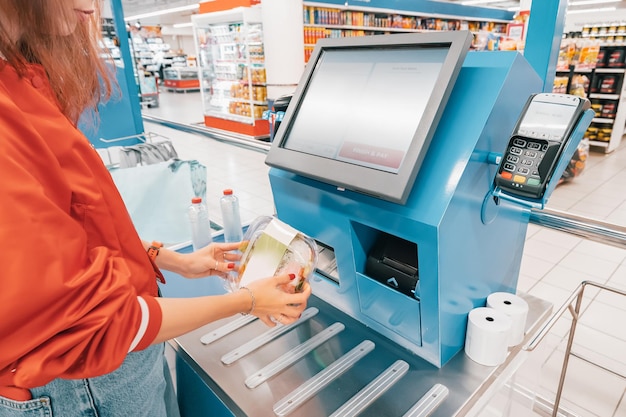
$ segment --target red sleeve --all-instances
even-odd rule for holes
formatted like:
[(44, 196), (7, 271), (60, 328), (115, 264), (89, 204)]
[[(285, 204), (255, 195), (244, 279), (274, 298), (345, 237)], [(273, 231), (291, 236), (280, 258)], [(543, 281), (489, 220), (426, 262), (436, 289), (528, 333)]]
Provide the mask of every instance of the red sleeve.
[[(136, 260), (130, 262), (119, 249), (93, 241), (93, 233), (87, 233), (88, 225), (93, 229), (98, 227), (100, 218), (107, 220), (98, 210), (108, 211), (87, 201), (77, 201), (74, 190), (78, 188), (92, 189), (91, 185), (80, 183), (88, 180), (66, 170), (67, 161), (62, 161), (49, 145), (49, 136), (44, 140), (41, 126), (33, 127), (20, 109), (15, 107), (0, 89), (0, 195), (2, 199), (0, 206), (0, 264), (3, 268), (0, 280), (0, 392), (3, 387), (29, 388), (43, 385), (58, 377), (81, 378), (105, 374), (115, 369), (122, 363), (143, 322), (147, 323), (134, 349), (146, 348), (155, 337), (161, 324), (161, 310), (155, 299), (137, 283), (155, 279), (151, 268), (138, 268)], [(67, 141), (79, 133), (66, 122)], [(147, 307), (142, 310), (138, 296), (144, 300)], [(53, 112), (42, 104), (41, 113)], [(71, 148), (64, 157), (71, 159)]]

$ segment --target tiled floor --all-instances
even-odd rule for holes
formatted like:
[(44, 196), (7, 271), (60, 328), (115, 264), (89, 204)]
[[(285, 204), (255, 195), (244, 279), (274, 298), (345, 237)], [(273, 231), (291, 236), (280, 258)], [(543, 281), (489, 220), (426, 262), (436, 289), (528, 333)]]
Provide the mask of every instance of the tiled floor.
[[(574, 357), (570, 361), (561, 406), (575, 416), (626, 417), (626, 380), (614, 373), (626, 374), (626, 298), (589, 287), (585, 292), (584, 311), (576, 332), (574, 351), (606, 369)], [(626, 290), (626, 250), (584, 239), (531, 224), (528, 231), (518, 286), (518, 290), (551, 302), (559, 308), (582, 281), (588, 280)], [(217, 223), (221, 222), (217, 202), (223, 188), (233, 188), (241, 200), (242, 221), (248, 222), (257, 216), (273, 213), (273, 204), (263, 152), (214, 140), (201, 135), (185, 133), (146, 121), (145, 130), (172, 138), (181, 159), (197, 159), (208, 167), (208, 197), (210, 214)], [(592, 150), (582, 175), (556, 188), (548, 207), (626, 226), (626, 140), (621, 147), (609, 155)], [(571, 317), (567, 311), (529, 358), (514, 380), (548, 402), (553, 401), (561, 369)], [(143, 113), (185, 123), (202, 125), (202, 107), (199, 93), (178, 93), (162, 91), (160, 108), (145, 109)], [(532, 397), (524, 403), (503, 404), (501, 400), (484, 411), (483, 416), (507, 416), (546, 415), (529, 411), (534, 402), (538, 409), (542, 399)]]

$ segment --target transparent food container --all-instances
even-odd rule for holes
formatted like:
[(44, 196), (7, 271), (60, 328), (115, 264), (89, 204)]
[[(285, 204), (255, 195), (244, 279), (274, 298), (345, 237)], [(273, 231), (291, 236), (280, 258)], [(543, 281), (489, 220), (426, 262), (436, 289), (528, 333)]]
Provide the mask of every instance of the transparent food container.
[(316, 267), (318, 258), (317, 246), (314, 240), (274, 217), (268, 216), (260, 216), (248, 228), (244, 236), (240, 250), (243, 254), (238, 269), (238, 274), (231, 274), (228, 281), (229, 290), (233, 291), (256, 280), (272, 276), (293, 273), (296, 277), (284, 289), (290, 292), (302, 292), (303, 285), (310, 277)]

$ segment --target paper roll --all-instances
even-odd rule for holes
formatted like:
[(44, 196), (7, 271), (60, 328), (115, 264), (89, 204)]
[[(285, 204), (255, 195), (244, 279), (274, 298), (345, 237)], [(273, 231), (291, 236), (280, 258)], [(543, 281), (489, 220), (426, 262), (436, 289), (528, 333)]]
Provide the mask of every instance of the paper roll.
[(468, 357), (479, 364), (489, 366), (497, 366), (505, 361), (508, 350), (508, 345), (509, 335), (513, 321), (504, 313), (489, 307), (480, 307), (471, 310), (468, 316), (468, 324), (465, 343), (465, 352)]
[(529, 307), (527, 302), (519, 296), (505, 292), (498, 292), (488, 295), (486, 306), (504, 313), (508, 315), (512, 321), (512, 326), (509, 338), (508, 346), (514, 346), (520, 344), (523, 340), (526, 327), (526, 323)]

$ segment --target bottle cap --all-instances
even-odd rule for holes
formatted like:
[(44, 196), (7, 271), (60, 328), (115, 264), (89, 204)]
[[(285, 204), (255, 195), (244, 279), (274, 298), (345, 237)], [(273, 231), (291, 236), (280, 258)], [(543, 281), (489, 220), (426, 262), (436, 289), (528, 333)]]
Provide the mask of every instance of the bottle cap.
[(202, 202), (202, 198), (198, 197), (193, 197), (195, 198), (192, 198), (191, 202), (194, 204), (200, 203)]
[(231, 189), (225, 189), (224, 191), (223, 189), (223, 194), (226, 195), (231, 195), (233, 194), (233, 190)]

